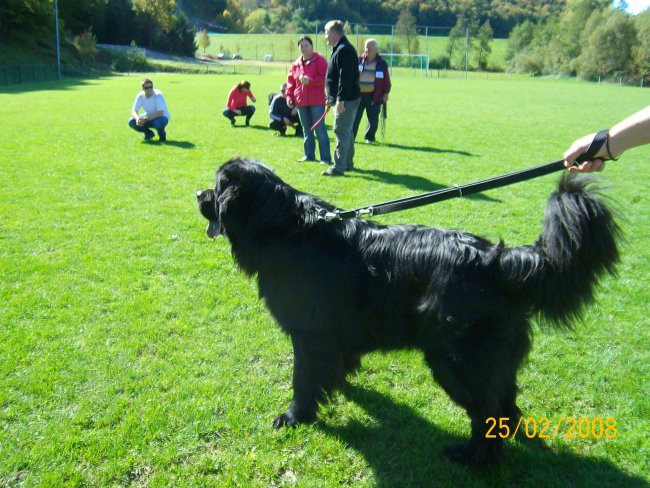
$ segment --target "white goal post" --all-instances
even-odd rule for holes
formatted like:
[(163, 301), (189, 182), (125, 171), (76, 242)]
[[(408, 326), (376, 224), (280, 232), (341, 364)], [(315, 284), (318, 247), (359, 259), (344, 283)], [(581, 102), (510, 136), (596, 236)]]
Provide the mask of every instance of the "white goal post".
[(429, 56), (426, 54), (415, 54), (393, 53), (380, 53), (391, 69), (394, 67), (403, 67), (419, 69), (423, 77), (428, 77), (429, 73)]

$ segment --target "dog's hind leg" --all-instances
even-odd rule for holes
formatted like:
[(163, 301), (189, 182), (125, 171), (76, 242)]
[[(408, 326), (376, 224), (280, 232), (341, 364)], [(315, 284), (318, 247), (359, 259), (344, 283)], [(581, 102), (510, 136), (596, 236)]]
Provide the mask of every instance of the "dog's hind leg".
[(294, 426), (300, 423), (311, 422), (315, 420), (318, 406), (335, 387), (339, 385), (346, 367), (343, 356), (336, 347), (325, 339), (311, 335), (307, 337), (303, 337), (293, 334), (292, 339), (294, 351), (293, 390), (293, 399), (287, 411), (275, 417), (272, 425), (277, 428), (284, 426)]
[(444, 337), (437, 337), (429, 343), (425, 353), (425, 358), (433, 373), (434, 377), (454, 401), (466, 410), (471, 419), (472, 434), (468, 443), (447, 449), (446, 454), (453, 460), (481, 468), (497, 462), (501, 457), (504, 438), (512, 436), (521, 413), (516, 404), (517, 387), (516, 382), (517, 372), (530, 347), (529, 326), (522, 316), (484, 318), (471, 324), (459, 324)]

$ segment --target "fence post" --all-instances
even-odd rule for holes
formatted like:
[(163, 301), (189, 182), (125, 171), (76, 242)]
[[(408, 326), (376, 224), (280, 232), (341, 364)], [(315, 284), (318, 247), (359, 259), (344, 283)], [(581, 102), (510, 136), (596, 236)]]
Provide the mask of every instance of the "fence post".
[(391, 25), (391, 53), (390, 68), (392, 73), (393, 64), (393, 60), (394, 56), (391, 55), (394, 54), (394, 25)]
[(429, 59), (428, 40), (428, 26), (426, 26), (425, 29), (425, 47), (427, 58), (426, 75), (427, 79), (429, 76)]
[(357, 52), (359, 49), (359, 24), (356, 24), (356, 42)]
[(468, 74), (468, 51), (469, 45), (468, 47), (469, 41), (469, 29), (470, 28), (466, 27), (465, 46), (465, 77), (467, 80)]

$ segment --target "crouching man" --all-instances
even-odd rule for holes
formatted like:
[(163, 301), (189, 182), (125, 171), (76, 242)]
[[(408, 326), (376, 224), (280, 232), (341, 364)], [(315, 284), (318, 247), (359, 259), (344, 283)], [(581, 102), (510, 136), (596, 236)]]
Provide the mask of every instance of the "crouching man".
[(291, 108), (287, 105), (286, 94), (287, 85), (286, 83), (281, 86), (281, 92), (274, 95), (270, 102), (269, 112), (271, 121), (270, 119), (269, 127), (277, 131), (274, 135), (281, 136), (285, 136), (286, 132), (287, 126), (292, 125), (295, 129), (295, 135), (302, 137), (303, 133), (298, 114), (297, 108)]
[(170, 116), (165, 99), (161, 91), (153, 88), (153, 83), (149, 78), (142, 81), (142, 90), (137, 94), (132, 108), (131, 117), (129, 121), (129, 126), (133, 129), (144, 134), (144, 140), (149, 141), (153, 139), (155, 134), (151, 129), (155, 129), (158, 133), (159, 139), (162, 143), (166, 141), (166, 132), (165, 128), (169, 122)]

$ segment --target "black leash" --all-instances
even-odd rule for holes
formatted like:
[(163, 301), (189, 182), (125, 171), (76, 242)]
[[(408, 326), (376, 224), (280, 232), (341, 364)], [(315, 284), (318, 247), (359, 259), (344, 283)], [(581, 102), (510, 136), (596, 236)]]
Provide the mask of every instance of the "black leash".
[[(492, 178), (475, 182), (460, 186), (457, 185), (423, 194), (391, 201), (347, 211), (336, 210), (335, 212), (328, 212), (322, 208), (318, 219), (328, 221), (385, 214), (442, 201), (457, 197), (461, 197), (501, 187), (542, 176), (564, 169), (564, 159), (554, 162)], [(582, 162), (594, 156), (589, 151), (577, 158), (576, 163)]]

